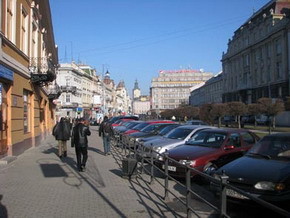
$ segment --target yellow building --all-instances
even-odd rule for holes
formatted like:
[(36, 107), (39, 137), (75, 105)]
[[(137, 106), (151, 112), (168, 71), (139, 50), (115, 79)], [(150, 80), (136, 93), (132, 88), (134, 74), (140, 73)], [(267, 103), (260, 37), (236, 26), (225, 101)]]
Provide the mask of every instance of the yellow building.
[(1, 13), (0, 28), (0, 110), (0, 158), (6, 156), (16, 156), (22, 153), (26, 150), (31, 147), (37, 146), (46, 135), (50, 133), (54, 123), (54, 112), (55, 106), (52, 99), (57, 98), (58, 92), (53, 92), (49, 89), (53, 84), (58, 63), (57, 49), (55, 45), (52, 24), (49, 1), (47, 0), (0, 0), (0, 9)]

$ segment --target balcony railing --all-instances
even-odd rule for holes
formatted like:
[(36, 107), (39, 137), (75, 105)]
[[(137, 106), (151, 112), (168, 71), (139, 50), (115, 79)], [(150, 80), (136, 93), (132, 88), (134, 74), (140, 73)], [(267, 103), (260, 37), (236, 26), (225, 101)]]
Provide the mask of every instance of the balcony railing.
[(56, 99), (61, 95), (61, 91), (60, 87), (56, 84), (51, 84), (50, 86), (49, 84), (48, 90), (48, 94), (49, 92), (48, 97), (51, 101), (52, 100)]
[(55, 80), (56, 76), (55, 72), (57, 68), (57, 67), (52, 61), (49, 57), (32, 57), (31, 59), (30, 57), (29, 70), (29, 71), (31, 75), (31, 82), (37, 85), (42, 86), (49, 85), (47, 84)]
[(77, 87), (75, 86), (61, 86), (60, 88), (62, 92), (72, 92), (70, 93), (75, 94), (77, 90)]

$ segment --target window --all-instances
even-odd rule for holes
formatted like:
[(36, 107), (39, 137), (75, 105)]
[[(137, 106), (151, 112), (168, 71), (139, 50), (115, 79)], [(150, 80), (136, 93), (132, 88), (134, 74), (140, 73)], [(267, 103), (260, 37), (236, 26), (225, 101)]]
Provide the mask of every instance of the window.
[(241, 142), (239, 134), (235, 133), (234, 133), (230, 135), (228, 144), (231, 145), (235, 146), (236, 147), (241, 147)]
[(276, 40), (275, 47), (276, 45), (276, 54), (279, 55), (282, 53), (282, 49), (281, 40), (279, 39), (280, 40)]
[(7, 7), (6, 12), (7, 12), (6, 17), (6, 36), (11, 42), (15, 43), (15, 39), (16, 25), (16, 21), (15, 17), (16, 15), (15, 10), (16, 6), (16, 1), (14, 0), (7, 0), (6, 3)]
[(28, 54), (28, 14), (22, 5), (21, 10), (21, 15), (20, 26), (21, 24), (20, 33), (20, 49), (26, 54)]
[(277, 78), (280, 79), (282, 78), (282, 68), (281, 64), (282, 66), (281, 62), (277, 62), (276, 64)]
[(26, 133), (30, 132), (31, 128), (31, 106), (30, 95), (29, 91), (25, 90), (23, 92), (23, 107), (24, 115), (23, 113), (24, 127), (24, 133)]
[(247, 132), (243, 132), (242, 134), (241, 132), (241, 137), (244, 139), (242, 140), (248, 144), (254, 144), (255, 143), (255, 139), (251, 134)]
[(70, 94), (66, 94), (66, 99), (65, 100), (66, 102), (70, 102), (71, 100), (70, 96), (71, 98)]
[(37, 52), (38, 42), (38, 30), (37, 25), (34, 21), (32, 24), (32, 42), (31, 57), (36, 57), (38, 56)]

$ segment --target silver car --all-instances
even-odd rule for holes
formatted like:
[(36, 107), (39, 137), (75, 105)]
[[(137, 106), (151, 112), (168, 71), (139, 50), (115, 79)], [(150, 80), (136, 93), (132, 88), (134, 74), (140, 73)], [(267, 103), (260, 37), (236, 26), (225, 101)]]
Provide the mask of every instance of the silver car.
[(151, 150), (153, 151), (152, 153), (154, 158), (158, 158), (159, 154), (163, 153), (167, 150), (169, 150), (178, 146), (184, 144), (197, 132), (201, 130), (213, 128), (217, 128), (215, 127), (210, 126), (192, 125), (185, 125), (176, 128), (172, 130), (167, 134), (164, 137), (146, 142), (143, 145), (143, 149), (142, 153), (144, 157), (150, 157)]

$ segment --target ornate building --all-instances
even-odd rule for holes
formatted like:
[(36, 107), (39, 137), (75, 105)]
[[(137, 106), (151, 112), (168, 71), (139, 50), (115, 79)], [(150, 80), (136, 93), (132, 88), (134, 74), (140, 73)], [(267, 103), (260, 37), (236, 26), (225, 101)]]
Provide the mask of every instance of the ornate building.
[(58, 52), (55, 44), (51, 16), (49, 0), (28, 0), (24, 1), (8, 0), (2, 0), (0, 3), (1, 18), (0, 23), (0, 123), (0, 157), (7, 156), (17, 156), (27, 149), (38, 145), (45, 136), (50, 133), (54, 123), (54, 117), (55, 105), (52, 101), (59, 96), (59, 90), (53, 85), (58, 64)]
[(283, 98), (290, 95), (289, 86), (290, 71), (289, 70), (290, 57), (289, 55), (290, 49), (289, 45), (290, 41), (289, 16), (290, 0), (272, 0), (255, 13), (243, 24), (235, 32), (233, 37), (229, 40), (227, 52), (223, 54), (222, 61), (224, 76), (224, 89), (223, 102), (236, 101), (242, 101), (245, 103), (255, 103), (260, 97)]

